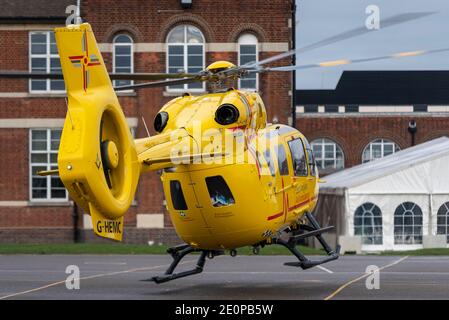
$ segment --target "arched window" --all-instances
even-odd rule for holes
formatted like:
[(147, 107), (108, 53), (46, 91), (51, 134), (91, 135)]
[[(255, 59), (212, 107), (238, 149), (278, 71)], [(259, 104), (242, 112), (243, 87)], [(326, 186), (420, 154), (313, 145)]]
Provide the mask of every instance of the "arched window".
[(446, 202), (440, 207), (437, 213), (437, 234), (442, 235), (446, 235), (447, 237), (447, 241), (449, 244), (449, 202)]
[(395, 209), (394, 216), (394, 232), (395, 244), (422, 244), (422, 234), (423, 216), (421, 208), (416, 204), (412, 202), (404, 202)]
[(368, 144), (365, 148), (363, 152), (362, 162), (364, 163), (387, 156), (396, 152), (400, 150), (399, 146), (395, 142), (385, 139), (376, 139)]
[[(189, 25), (179, 25), (172, 29), (167, 36), (167, 73), (174, 73), (184, 72), (188, 73), (197, 73), (204, 69), (204, 37), (201, 31), (196, 27)], [(205, 85), (202, 81), (201, 82), (193, 83), (169, 86), (167, 90), (179, 90), (200, 91), (205, 90)]]
[[(123, 34), (119, 34), (114, 38), (113, 43), (113, 73), (132, 73), (134, 68), (133, 63), (133, 42), (130, 36)], [(114, 80), (114, 86), (118, 86), (131, 85), (133, 82), (130, 80)]]
[(372, 203), (364, 203), (356, 209), (354, 217), (354, 231), (355, 235), (360, 235), (362, 238), (362, 244), (370, 244), (381, 245), (383, 241), (382, 224), (382, 213), (379, 207)]
[(331, 140), (326, 138), (321, 138), (312, 141), (311, 144), (312, 148), (315, 158), (317, 164), (320, 169), (327, 171), (332, 171), (342, 169), (344, 168), (344, 155), (342, 149), (338, 144)]
[[(251, 34), (247, 33), (241, 35), (238, 40), (238, 64), (241, 65), (258, 61), (258, 42), (256, 37)], [(258, 91), (258, 75), (255, 73), (251, 73), (240, 79), (239, 80), (239, 88), (245, 90), (249, 90)]]

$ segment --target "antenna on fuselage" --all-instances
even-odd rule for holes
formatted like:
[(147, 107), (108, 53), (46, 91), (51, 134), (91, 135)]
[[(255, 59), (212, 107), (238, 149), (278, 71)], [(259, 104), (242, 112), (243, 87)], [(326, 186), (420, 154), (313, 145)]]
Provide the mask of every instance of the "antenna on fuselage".
[(145, 120), (143, 116), (141, 117), (145, 128), (147, 133), (148, 137), (150, 137), (150, 134)]
[(76, 25), (80, 25), (82, 22), (81, 15), (80, 17), (80, 12), (81, 0), (77, 0), (77, 5), (76, 14), (75, 23)]

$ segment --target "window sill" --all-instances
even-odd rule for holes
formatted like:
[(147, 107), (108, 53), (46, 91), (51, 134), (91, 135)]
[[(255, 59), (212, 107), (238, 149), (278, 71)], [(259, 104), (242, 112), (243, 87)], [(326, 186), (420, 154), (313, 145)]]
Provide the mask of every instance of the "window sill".
[(43, 92), (44, 93), (30, 92), (32, 93), (28, 93), (27, 97), (32, 98), (63, 98), (67, 97), (67, 96), (66, 92), (59, 93)]
[(73, 201), (62, 201), (46, 200), (38, 201), (34, 200), (30, 200), (27, 205), (30, 207), (68, 207), (73, 206)]
[(134, 91), (130, 91), (128, 92), (124, 91), (124, 92), (119, 91), (115, 94), (119, 97), (136, 97), (137, 95), (138, 94)]
[(207, 94), (207, 91), (187, 91), (181, 90), (183, 91), (164, 91), (163, 94), (164, 97), (179, 97), (183, 95), (184, 93), (188, 93), (192, 95), (202, 95)]

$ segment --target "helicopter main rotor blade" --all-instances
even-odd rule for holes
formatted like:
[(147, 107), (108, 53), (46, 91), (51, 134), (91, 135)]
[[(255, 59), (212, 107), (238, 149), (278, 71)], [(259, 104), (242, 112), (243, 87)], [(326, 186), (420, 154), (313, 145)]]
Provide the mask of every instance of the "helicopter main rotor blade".
[(62, 73), (50, 73), (38, 72), (16, 71), (0, 71), (0, 78), (21, 79), (23, 78), (28, 79), (63, 79), (63, 77)]
[(173, 79), (174, 80), (159, 81), (129, 85), (114, 87), (114, 90), (119, 91), (124, 90), (139, 89), (157, 87), (175, 85), (198, 82), (202, 82), (208, 80), (205, 78), (201, 78), (195, 77), (195, 78)]
[[(176, 79), (196, 76), (196, 74), (180, 73), (119, 73), (110, 73), (109, 76), (111, 80), (153, 80), (172, 79)], [(38, 72), (16, 71), (0, 71), (0, 78), (21, 79), (23, 78), (28, 79), (63, 79), (62, 73), (50, 73)]]
[(275, 71), (286, 72), (290, 71), (308, 69), (326, 67), (332, 67), (344, 65), (376, 61), (392, 59), (398, 59), (417, 56), (432, 54), (449, 51), (449, 48), (443, 48), (439, 49), (417, 51), (403, 52), (384, 56), (372, 57), (368, 58), (354, 59), (350, 60), (346, 59), (327, 61), (312, 64), (292, 66), (287, 66), (267, 68), (255, 70), (249, 70), (249, 73), (254, 73)]
[[(309, 45), (296, 49), (291, 50), (262, 60), (258, 62), (254, 62), (250, 63), (240, 66), (240, 68), (253, 69), (268, 63), (274, 62), (296, 54), (302, 53), (322, 47), (331, 44), (369, 33), (374, 31), (370, 30), (365, 27), (359, 27), (330, 37)], [(418, 19), (430, 15), (435, 14), (435, 12), (414, 12), (410, 13), (406, 13), (393, 16), (388, 18), (381, 21), (381, 28), (380, 30), (403, 23)]]
[(174, 79), (178, 79), (197, 76), (196, 74), (182, 73), (113, 73), (109, 75), (112, 81), (113, 80), (153, 80)]

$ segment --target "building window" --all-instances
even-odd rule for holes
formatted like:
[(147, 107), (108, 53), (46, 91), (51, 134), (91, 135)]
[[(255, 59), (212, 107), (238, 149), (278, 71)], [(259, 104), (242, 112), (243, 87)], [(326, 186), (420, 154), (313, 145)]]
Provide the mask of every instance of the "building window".
[(378, 139), (369, 143), (365, 148), (363, 152), (362, 162), (364, 163), (390, 155), (400, 150), (398, 145), (392, 141), (385, 139)]
[(325, 112), (328, 113), (338, 113), (339, 111), (339, 106), (337, 105), (326, 105), (325, 108)]
[(416, 204), (412, 202), (404, 202), (395, 209), (394, 216), (394, 232), (395, 244), (422, 244), (422, 233), (423, 217), (421, 208)]
[(30, 132), (31, 137), (30, 150), (30, 196), (31, 200), (68, 200), (67, 192), (59, 177), (54, 175), (42, 177), (36, 174), (40, 171), (43, 171), (57, 169), (57, 157), (62, 129), (32, 129)]
[(364, 203), (356, 209), (354, 217), (354, 231), (355, 235), (361, 236), (363, 244), (374, 245), (382, 245), (382, 213), (379, 207), (372, 203)]
[(437, 213), (437, 234), (440, 235), (446, 235), (447, 237), (447, 241), (449, 244), (449, 202), (446, 202), (440, 207)]
[(307, 113), (318, 113), (318, 105), (305, 105), (304, 108), (304, 112)]
[(290, 149), (292, 162), (293, 164), (293, 168), (295, 176), (307, 176), (308, 174), (307, 167), (307, 163), (305, 154), (304, 147), (300, 138), (299, 138), (292, 140), (288, 141), (288, 144)]
[(312, 149), (314, 154), (316, 163), (320, 169), (326, 171), (330, 171), (339, 170), (344, 168), (344, 155), (342, 149), (338, 144), (331, 140), (326, 138), (321, 138), (315, 140), (311, 142)]
[[(123, 34), (119, 34), (114, 38), (113, 43), (113, 73), (133, 73), (134, 69), (133, 60), (133, 42), (130, 36)], [(134, 81), (130, 80), (114, 80), (114, 86), (119, 86), (132, 85)]]
[(426, 105), (414, 105), (413, 107), (413, 111), (416, 112), (427, 112), (428, 110), (428, 106)]
[[(174, 73), (184, 72), (188, 73), (198, 73), (204, 69), (204, 39), (203, 35), (199, 29), (190, 25), (179, 25), (169, 32), (167, 39), (167, 73)], [(169, 86), (167, 90), (176, 91), (184, 90), (197, 91), (205, 91), (205, 86), (204, 82), (196, 82), (198, 83), (193, 83)]]
[[(238, 42), (238, 64), (242, 65), (259, 61), (258, 60), (258, 43), (257, 39), (254, 35), (250, 34), (244, 34), (239, 37)], [(245, 90), (249, 90), (258, 91), (258, 75), (255, 73), (251, 73), (239, 79), (239, 88)]]
[[(61, 67), (54, 34), (51, 30), (46, 32), (31, 32), (29, 38), (29, 55), (30, 59), (29, 64), (30, 71), (35, 72), (57, 73), (61, 73)], [(57, 92), (65, 92), (64, 80), (38, 79), (30, 79), (30, 92), (34, 93)]]
[(358, 113), (359, 111), (359, 106), (357, 105), (346, 105), (345, 108), (345, 112), (348, 113)]

